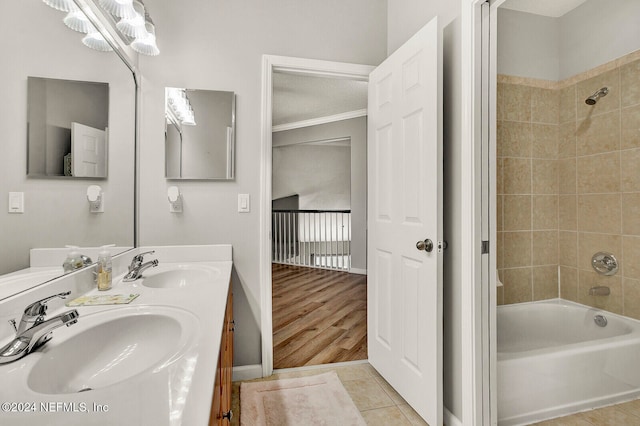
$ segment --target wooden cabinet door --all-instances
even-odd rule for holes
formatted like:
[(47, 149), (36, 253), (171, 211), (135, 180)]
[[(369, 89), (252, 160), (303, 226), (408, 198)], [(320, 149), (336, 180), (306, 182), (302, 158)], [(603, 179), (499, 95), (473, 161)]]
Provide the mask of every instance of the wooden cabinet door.
[(209, 426), (226, 426), (230, 424), (229, 415), (231, 411), (232, 385), (233, 353), (233, 338), (234, 332), (233, 309), (233, 298), (230, 284), (227, 303), (224, 320), (216, 373), (213, 396), (210, 415)]

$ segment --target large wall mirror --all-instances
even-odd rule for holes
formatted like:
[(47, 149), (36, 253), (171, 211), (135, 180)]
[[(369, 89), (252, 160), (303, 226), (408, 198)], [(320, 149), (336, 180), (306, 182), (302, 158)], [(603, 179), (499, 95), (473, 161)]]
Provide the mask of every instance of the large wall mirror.
[(165, 175), (167, 179), (230, 180), (234, 180), (235, 124), (235, 93), (227, 91), (197, 90), (180, 88), (165, 88), (165, 112), (166, 118), (165, 141)]
[[(0, 109), (0, 127), (3, 131), (2, 151), (4, 160), (0, 173), (0, 226), (2, 230), (0, 241), (0, 299), (6, 296), (10, 279), (31, 268), (30, 250), (38, 248), (63, 248), (67, 245), (76, 245), (84, 248), (110, 244), (123, 248), (134, 246), (135, 128), (135, 83), (131, 72), (115, 53), (95, 51), (85, 47), (81, 41), (83, 34), (68, 29), (63, 22), (65, 14), (49, 7), (40, 1), (14, 1), (4, 4), (6, 16), (11, 16), (0, 27), (0, 50), (5, 60), (0, 70), (0, 92), (4, 95)], [(36, 77), (38, 82), (59, 81), (87, 82), (108, 89), (107, 122), (93, 123), (91, 118), (81, 117), (76, 122), (108, 131), (107, 162), (103, 176), (78, 179), (56, 178), (43, 178), (30, 175), (48, 175), (46, 164), (36, 173), (34, 164), (27, 165), (27, 159), (37, 148), (27, 144), (28, 138), (35, 129), (28, 125), (28, 113), (33, 107), (28, 102), (29, 77)], [(86, 191), (90, 185), (99, 185), (103, 190), (104, 213), (91, 213)], [(38, 283), (62, 274), (62, 265), (65, 257), (64, 250), (49, 272), (42, 275)], [(22, 194), (24, 212), (10, 212), (9, 193)], [(49, 168), (65, 173), (57, 154)], [(83, 101), (85, 109), (106, 109)]]
[(27, 84), (28, 107), (27, 126), (27, 175), (33, 177), (50, 177), (107, 178), (109, 87), (107, 83), (53, 79), (49, 78), (28, 77)]

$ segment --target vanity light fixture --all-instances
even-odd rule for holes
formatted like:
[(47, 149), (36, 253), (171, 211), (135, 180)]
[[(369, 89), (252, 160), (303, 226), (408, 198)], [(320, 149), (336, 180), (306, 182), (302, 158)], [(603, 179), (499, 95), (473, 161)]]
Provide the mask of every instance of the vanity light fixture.
[[(107, 18), (106, 25), (111, 25), (115, 27), (111, 32), (118, 35), (123, 45), (129, 45), (137, 53), (149, 56), (157, 56), (160, 52), (156, 42), (155, 27), (141, 0), (82, 0), (77, 3), (73, 0), (42, 0), (45, 4), (59, 11), (68, 12), (63, 22), (72, 30), (88, 34), (82, 41), (86, 46), (99, 51), (112, 51), (114, 41), (108, 42), (103, 34), (109, 33), (104, 27), (96, 28), (90, 23), (95, 21), (86, 17), (83, 12), (93, 13), (85, 2), (90, 2), (94, 4), (95, 9), (102, 9), (96, 13), (102, 13)], [(78, 5), (82, 5), (82, 12)]]
[(194, 111), (186, 94), (186, 89), (174, 88), (166, 88), (166, 98), (165, 111), (167, 116), (170, 120), (175, 121), (182, 125), (187, 125), (196, 126)]

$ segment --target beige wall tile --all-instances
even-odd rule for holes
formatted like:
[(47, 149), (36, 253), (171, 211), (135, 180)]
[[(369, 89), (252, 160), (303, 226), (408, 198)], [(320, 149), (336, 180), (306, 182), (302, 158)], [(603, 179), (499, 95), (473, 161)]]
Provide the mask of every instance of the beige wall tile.
[(504, 92), (504, 86), (506, 86), (502, 83), (498, 82), (497, 84), (496, 97), (496, 116), (498, 121), (504, 120), (504, 110), (503, 106)]
[(558, 130), (558, 158), (572, 158), (576, 156), (576, 150), (577, 130), (575, 121), (571, 121), (559, 125)]
[(564, 159), (558, 160), (558, 184), (559, 194), (576, 194), (577, 188), (577, 179), (576, 158), (568, 158)]
[(622, 193), (622, 226), (623, 234), (628, 235), (640, 235), (640, 193)]
[(504, 194), (503, 175), (503, 159), (498, 157), (497, 161), (496, 174), (496, 188), (497, 194)]
[(619, 151), (614, 151), (609, 153), (580, 157), (577, 160), (577, 189), (578, 193), (611, 193), (620, 191), (620, 155)]
[(594, 271), (592, 267), (591, 260), (594, 254), (598, 252), (608, 252), (613, 254), (621, 264), (623, 255), (622, 246), (622, 239), (621, 235), (613, 234), (608, 234), (588, 233), (580, 232), (578, 235), (578, 268), (583, 270)]
[(623, 279), (624, 293), (624, 302), (623, 311), (624, 315), (640, 320), (640, 281), (626, 278)]
[[(618, 69), (615, 69), (578, 83), (576, 91), (577, 99), (577, 116), (578, 120), (582, 119), (588, 116), (593, 116), (613, 111), (619, 109), (620, 105), (620, 74)], [(609, 91), (605, 97), (600, 98), (596, 104), (591, 106), (585, 103), (586, 98), (590, 96), (595, 92), (603, 87), (607, 87)]]
[(621, 192), (636, 192), (640, 191), (640, 149), (632, 149), (628, 150), (622, 151), (620, 157), (620, 170)]
[(534, 159), (532, 162), (532, 192), (535, 194), (558, 194), (558, 160), (550, 160)]
[(534, 231), (532, 234), (532, 265), (558, 265), (558, 232), (554, 230), (555, 231)]
[(569, 122), (567, 121), (575, 122), (576, 118), (576, 85), (572, 85), (567, 87), (560, 90), (559, 95), (559, 122), (562, 123)]
[(625, 65), (620, 68), (621, 105), (624, 107), (637, 104), (640, 104), (640, 60)]
[(599, 194), (595, 195), (578, 195), (578, 230), (585, 232), (620, 234), (621, 230), (621, 204), (620, 194)]
[(505, 269), (503, 282), (504, 286), (504, 303), (509, 304), (533, 301), (532, 288), (532, 268), (518, 268), (516, 269)]
[(558, 286), (558, 269), (557, 265), (552, 265), (548, 266), (544, 266), (534, 267), (532, 271), (533, 296), (533, 300), (542, 300), (551, 299), (559, 297)]
[(560, 265), (573, 267), (577, 267), (578, 251), (578, 241), (577, 232), (559, 231), (558, 238), (558, 261)]
[[(595, 271), (579, 270), (578, 293), (578, 302), (583, 304), (615, 313), (622, 314), (623, 308), (623, 301), (622, 296), (623, 292), (622, 285), (622, 279), (618, 276), (604, 276), (597, 273)], [(606, 286), (610, 288), (610, 295), (606, 296), (589, 296), (589, 289), (596, 286)]]
[(577, 301), (578, 285), (578, 269), (562, 266), (560, 266), (560, 297), (567, 300), (573, 301)]
[(531, 160), (527, 159), (506, 158), (503, 160), (504, 192), (506, 194), (531, 194)]
[(577, 135), (577, 155), (582, 156), (614, 151), (619, 149), (620, 145), (620, 112), (618, 110), (601, 115), (588, 117), (578, 122)]
[(531, 124), (531, 157), (536, 158), (554, 159), (558, 158), (558, 139), (559, 129), (558, 125), (544, 124)]
[(502, 195), (497, 195), (496, 198), (496, 222), (497, 232), (503, 231), (504, 229), (504, 224), (503, 220), (504, 216), (503, 214), (504, 196)]
[(622, 255), (623, 259), (618, 259), (621, 269), (621, 273), (624, 277), (633, 279), (640, 280), (640, 237), (632, 236), (622, 236)]
[(622, 109), (621, 128), (621, 149), (640, 147), (640, 104), (632, 107)]
[(503, 254), (503, 267), (506, 268), (529, 266), (531, 265), (531, 250), (532, 236), (531, 232), (522, 231), (524, 232), (503, 232), (503, 245), (504, 249)]
[(531, 211), (532, 203), (530, 195), (504, 195), (503, 218), (504, 231), (531, 230)]
[(559, 229), (562, 230), (573, 231), (577, 230), (577, 195), (559, 195), (558, 207), (559, 211), (558, 215)]
[(537, 230), (543, 230), (558, 229), (558, 195), (533, 195), (532, 218), (532, 229)]
[(560, 95), (558, 91), (549, 89), (539, 88), (531, 88), (531, 121), (534, 123), (540, 123), (557, 124), (559, 121)]
[(531, 118), (531, 88), (526, 86), (509, 84), (505, 84), (503, 87), (502, 104), (502, 116), (504, 120), (529, 122)]
[(496, 245), (497, 246), (496, 251), (497, 251), (496, 266), (498, 269), (502, 269), (504, 266), (503, 260), (504, 246), (504, 232), (497, 232), (497, 237), (496, 235), (497, 240)]
[(527, 122), (502, 121), (498, 129), (498, 145), (500, 155), (504, 157), (518, 157), (529, 158), (531, 155), (532, 135), (531, 124)]
[(496, 296), (497, 302), (496, 300), (497, 305), (504, 305), (504, 286), (501, 286), (496, 289)]

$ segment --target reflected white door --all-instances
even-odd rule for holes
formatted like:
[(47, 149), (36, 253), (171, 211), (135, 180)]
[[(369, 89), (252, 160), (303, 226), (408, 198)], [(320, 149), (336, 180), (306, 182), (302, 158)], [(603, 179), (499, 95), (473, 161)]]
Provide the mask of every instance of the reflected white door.
[(107, 156), (106, 135), (106, 131), (90, 127), (76, 122), (71, 122), (71, 129), (72, 175), (78, 177), (106, 177)]
[[(442, 425), (442, 255), (437, 245), (442, 239), (442, 55), (441, 40), (436, 17), (371, 73), (369, 82), (368, 127), (368, 354), (370, 363), (430, 425)], [(432, 240), (433, 249), (428, 252), (428, 243), (426, 239)]]

